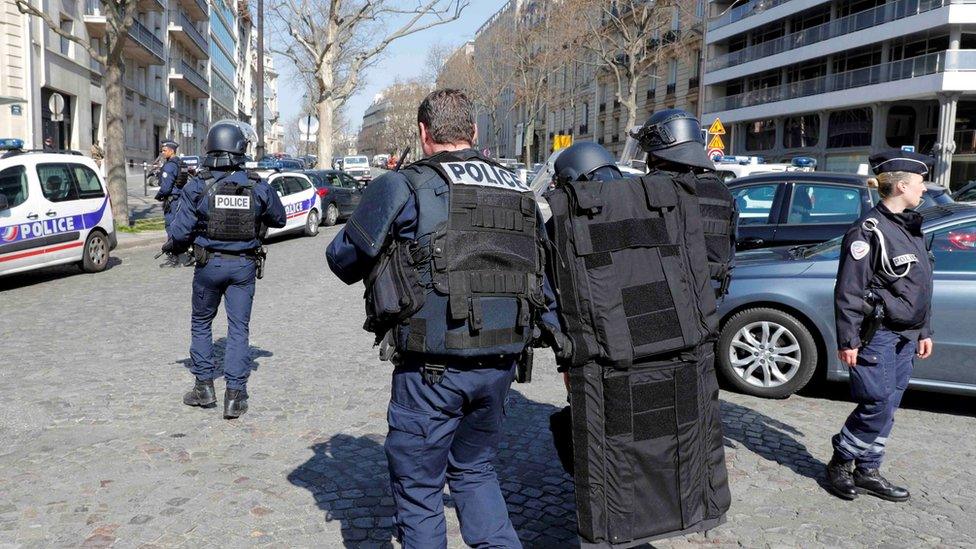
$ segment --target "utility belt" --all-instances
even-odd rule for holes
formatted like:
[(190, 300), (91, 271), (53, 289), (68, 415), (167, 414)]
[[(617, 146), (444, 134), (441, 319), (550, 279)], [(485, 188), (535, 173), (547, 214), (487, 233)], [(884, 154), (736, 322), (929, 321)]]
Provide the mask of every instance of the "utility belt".
[(211, 250), (199, 245), (193, 244), (193, 255), (196, 265), (202, 267), (206, 265), (214, 257), (223, 256), (248, 258), (256, 261), (256, 278), (259, 279), (263, 278), (264, 265), (266, 258), (266, 249), (262, 246), (254, 249), (238, 251)]
[(514, 359), (516, 363), (516, 382), (525, 383), (531, 381), (531, 377), (533, 356), (531, 347), (527, 347), (527, 351), (517, 355), (497, 355), (474, 358), (466, 358), (460, 359), (454, 356), (441, 356), (410, 352), (395, 352), (392, 361), (398, 365), (406, 361), (419, 363), (419, 369), (423, 378), (428, 385), (438, 385), (442, 380), (447, 367), (467, 369), (502, 368), (509, 367)]

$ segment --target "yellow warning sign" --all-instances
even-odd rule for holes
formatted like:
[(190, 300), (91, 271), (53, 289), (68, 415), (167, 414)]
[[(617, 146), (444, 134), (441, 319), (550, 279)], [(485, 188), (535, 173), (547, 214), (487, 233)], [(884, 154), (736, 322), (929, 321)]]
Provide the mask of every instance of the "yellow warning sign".
[(715, 134), (709, 143), (707, 149), (724, 149), (725, 147), (723, 140), (721, 139), (721, 135)]
[(716, 118), (710, 127), (707, 133), (718, 135), (724, 135), (726, 132), (724, 127), (721, 122), (719, 118)]
[(573, 144), (573, 135), (568, 135), (558, 134), (553, 137), (553, 150), (555, 151), (563, 149), (568, 147)]

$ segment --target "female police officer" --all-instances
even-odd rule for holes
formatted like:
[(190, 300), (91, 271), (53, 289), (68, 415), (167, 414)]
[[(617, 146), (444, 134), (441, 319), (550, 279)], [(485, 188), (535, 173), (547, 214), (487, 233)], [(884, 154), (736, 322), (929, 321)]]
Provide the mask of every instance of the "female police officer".
[(835, 317), (840, 361), (850, 367), (851, 393), (858, 405), (832, 440), (834, 453), (826, 469), (831, 491), (845, 499), (854, 499), (858, 493), (866, 493), (891, 501), (905, 501), (910, 497), (907, 489), (890, 484), (879, 472), (895, 413), (910, 378), (914, 357), (927, 358), (932, 352), (930, 309), (932, 293), (932, 263), (921, 233), (922, 216), (913, 210), (920, 205), (926, 188), (923, 182), (932, 159), (923, 155), (895, 150), (871, 156), (870, 162), (877, 176), (881, 202), (848, 230), (843, 240), (835, 293)]

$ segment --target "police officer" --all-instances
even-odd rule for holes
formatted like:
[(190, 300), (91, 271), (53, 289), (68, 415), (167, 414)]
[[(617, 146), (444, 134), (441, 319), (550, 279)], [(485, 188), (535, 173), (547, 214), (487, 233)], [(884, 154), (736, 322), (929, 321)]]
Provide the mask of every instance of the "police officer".
[(879, 472), (896, 410), (908, 385), (915, 357), (924, 359), (931, 355), (933, 349), (930, 313), (933, 283), (933, 260), (926, 247), (921, 229), (922, 216), (913, 210), (921, 204), (926, 187), (924, 182), (933, 158), (915, 153), (893, 150), (871, 156), (869, 160), (877, 178), (881, 201), (849, 229), (843, 238), (835, 292), (835, 314), (839, 359), (850, 368), (851, 394), (857, 405), (838, 434), (833, 437), (833, 456), (827, 466), (828, 484), (834, 493), (843, 499), (853, 499), (861, 492), (892, 501), (907, 501), (910, 495), (908, 490), (891, 484)]
[[(514, 531), (492, 464), (500, 440), (504, 401), (515, 372), (516, 360), (532, 340), (532, 320), (542, 314), (551, 327), (559, 323), (545, 308), (543, 262), (544, 236), (533, 194), (516, 176), (474, 149), (476, 134), (473, 103), (460, 90), (439, 89), (426, 96), (417, 112), (420, 137), (424, 158), (400, 171), (391, 171), (371, 182), (359, 206), (329, 246), (327, 256), (331, 270), (348, 285), (366, 279), (368, 329), (391, 339), (395, 348), (392, 394), (387, 413), (389, 431), (385, 444), (396, 508), (395, 524), (397, 537), (406, 549), (447, 547), (442, 492), (446, 480), (455, 502), (465, 543), (477, 547), (522, 547)], [(403, 308), (391, 322), (383, 324), (386, 307)]]
[(609, 181), (622, 178), (622, 174), (616, 164), (614, 157), (602, 146), (593, 142), (577, 142), (562, 151), (553, 163), (554, 179), (557, 185), (571, 181), (592, 181), (596, 180)]
[(171, 238), (162, 250), (176, 255), (192, 247), (196, 264), (193, 281), (190, 354), (191, 370), (195, 377), (194, 387), (182, 399), (189, 406), (212, 407), (216, 405), (214, 385), (215, 367), (213, 356), (212, 322), (223, 298), (228, 320), (228, 331), (224, 362), (225, 393), (224, 398), (224, 418), (235, 418), (246, 412), (248, 396), (246, 388), (250, 365), (248, 337), (250, 316), (259, 266), (259, 224), (280, 228), (286, 224), (286, 213), (277, 193), (264, 181), (243, 169), (249, 138), (236, 121), (222, 120), (210, 127), (205, 144), (206, 155), (202, 162), (203, 169), (185, 187), (170, 230)]
[(725, 184), (714, 172), (714, 165), (705, 152), (700, 123), (691, 113), (678, 109), (656, 111), (632, 137), (637, 139), (642, 149), (648, 153), (647, 164), (650, 173), (662, 172), (679, 180), (684, 187), (698, 197), (708, 256), (709, 271), (718, 298), (726, 294), (734, 263), (737, 215), (734, 199)]
[(160, 187), (154, 199), (163, 202), (165, 228), (169, 230), (176, 212), (176, 207), (180, 197), (185, 179), (181, 180), (180, 176), (181, 166), (176, 154), (179, 145), (173, 141), (165, 141), (161, 146), (161, 156), (164, 160), (159, 172)]

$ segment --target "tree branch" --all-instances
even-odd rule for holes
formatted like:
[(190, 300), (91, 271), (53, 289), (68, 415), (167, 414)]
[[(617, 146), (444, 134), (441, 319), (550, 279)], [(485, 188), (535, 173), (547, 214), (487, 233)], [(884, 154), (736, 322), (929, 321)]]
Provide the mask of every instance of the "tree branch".
[(60, 24), (55, 22), (48, 14), (38, 9), (24, 0), (14, 0), (17, 7), (20, 13), (40, 18), (50, 30), (59, 36), (80, 45), (94, 60), (103, 65), (107, 65), (107, 60), (106, 56), (97, 51), (90, 41), (67, 32), (60, 28)]

